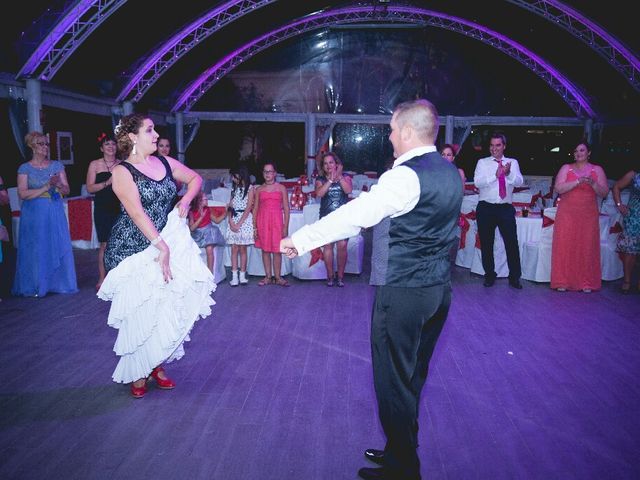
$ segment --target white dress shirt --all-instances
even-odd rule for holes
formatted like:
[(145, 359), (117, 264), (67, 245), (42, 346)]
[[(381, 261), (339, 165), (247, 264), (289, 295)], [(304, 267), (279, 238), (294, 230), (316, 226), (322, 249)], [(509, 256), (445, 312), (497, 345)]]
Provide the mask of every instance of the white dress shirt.
[(385, 217), (398, 217), (411, 211), (417, 205), (420, 195), (420, 185), (418, 177), (414, 170), (408, 167), (402, 166), (403, 163), (417, 156), (436, 151), (435, 146), (424, 146), (410, 150), (396, 159), (391, 170), (386, 171), (381, 175), (377, 184), (373, 185), (369, 192), (363, 192), (356, 198), (350, 201), (333, 212), (314, 223), (303, 227), (290, 236), (299, 255), (303, 254), (325, 244), (357, 235), (361, 228), (366, 228), (377, 224)]
[(478, 160), (474, 175), (474, 183), (479, 191), (479, 196), (477, 200), (495, 204), (507, 203), (508, 204), (512, 203), (512, 196), (514, 187), (523, 185), (524, 181), (517, 160), (503, 156), (502, 160), (503, 166), (507, 163), (511, 163), (510, 173), (505, 177), (506, 181), (506, 196), (504, 199), (499, 197), (499, 182), (496, 176), (496, 172), (498, 164), (494, 157), (490, 156)]

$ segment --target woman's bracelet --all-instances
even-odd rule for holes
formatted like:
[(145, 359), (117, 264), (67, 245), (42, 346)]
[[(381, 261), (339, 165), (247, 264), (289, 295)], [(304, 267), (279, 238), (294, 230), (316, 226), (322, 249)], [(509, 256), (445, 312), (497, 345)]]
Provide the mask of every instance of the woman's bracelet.
[(161, 242), (164, 239), (160, 236), (162, 235), (159, 235), (149, 243), (154, 246)]

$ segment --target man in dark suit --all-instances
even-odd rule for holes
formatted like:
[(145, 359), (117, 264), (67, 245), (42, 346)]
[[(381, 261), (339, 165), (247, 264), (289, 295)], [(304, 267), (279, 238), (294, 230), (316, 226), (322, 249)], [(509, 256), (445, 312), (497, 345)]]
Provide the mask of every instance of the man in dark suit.
[(433, 105), (424, 99), (398, 104), (392, 118), (390, 139), (396, 159), (393, 168), (384, 173), (372, 189), (313, 224), (306, 226), (281, 241), (281, 251), (291, 258), (334, 240), (355, 235), (363, 228), (375, 225), (386, 217), (390, 217), (388, 255), (373, 307), (371, 336), (374, 382), (381, 424), (388, 440), (384, 450), (366, 449), (365, 457), (383, 466), (377, 468), (361, 468), (358, 473), (363, 479), (421, 479), (417, 445), (419, 399), (427, 375), (430, 358), (447, 317), (451, 298), (449, 248), (456, 239), (456, 229), (463, 193), (458, 170), (435, 150), (435, 142), (439, 125), (438, 113)]

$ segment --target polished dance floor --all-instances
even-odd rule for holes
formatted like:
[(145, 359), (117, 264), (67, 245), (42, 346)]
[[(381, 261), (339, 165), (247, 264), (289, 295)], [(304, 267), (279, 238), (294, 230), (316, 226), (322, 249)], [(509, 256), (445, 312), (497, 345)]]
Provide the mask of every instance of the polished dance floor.
[[(168, 392), (152, 386), (144, 399), (132, 399), (127, 387), (110, 381), (117, 360), (112, 350), (117, 332), (106, 325), (109, 304), (95, 298), (95, 251), (75, 250), (81, 292), (75, 295), (50, 295), (41, 299), (6, 298), (0, 304), (0, 479), (296, 479), (356, 479), (358, 467), (368, 466), (362, 450), (385, 446), (377, 417), (372, 381), (369, 340), (370, 314), (374, 291), (368, 284), (369, 267), (359, 276), (346, 276), (346, 288), (327, 288), (322, 281), (291, 281), (292, 287), (258, 286), (256, 276), (246, 288), (219, 284), (213, 315), (197, 323), (183, 359), (166, 367), (178, 387)], [(640, 294), (621, 296), (618, 282), (606, 283), (600, 293), (554, 293), (546, 285), (524, 282), (524, 291), (511, 290), (504, 279), (489, 289), (466, 270), (454, 267), (454, 303), (432, 361), (420, 408), (420, 454), (424, 479), (638, 479), (640, 470)]]

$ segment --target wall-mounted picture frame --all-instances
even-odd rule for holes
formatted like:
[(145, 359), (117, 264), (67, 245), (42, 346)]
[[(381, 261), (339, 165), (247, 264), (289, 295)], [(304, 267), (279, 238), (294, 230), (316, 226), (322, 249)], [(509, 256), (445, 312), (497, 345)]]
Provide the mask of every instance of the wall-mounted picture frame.
[(73, 139), (72, 132), (56, 131), (56, 147), (57, 159), (62, 163), (66, 165), (74, 164), (73, 145)]

